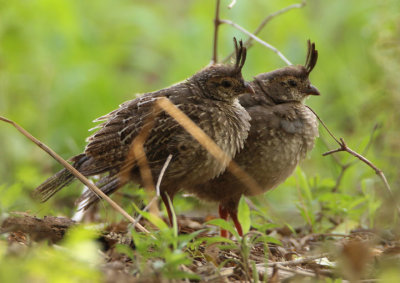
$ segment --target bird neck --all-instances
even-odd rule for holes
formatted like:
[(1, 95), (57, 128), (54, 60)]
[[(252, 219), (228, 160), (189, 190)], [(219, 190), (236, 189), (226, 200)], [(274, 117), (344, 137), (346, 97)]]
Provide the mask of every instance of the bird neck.
[(240, 96), (240, 103), (245, 107), (255, 105), (271, 105), (269, 106), (275, 105), (274, 101), (271, 98), (260, 86), (256, 81), (250, 82), (250, 84), (254, 90), (255, 94), (251, 94), (247, 93)]

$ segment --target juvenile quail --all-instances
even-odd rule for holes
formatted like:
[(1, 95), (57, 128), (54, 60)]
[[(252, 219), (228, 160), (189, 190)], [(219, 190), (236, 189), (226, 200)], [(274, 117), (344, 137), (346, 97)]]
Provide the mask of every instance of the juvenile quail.
[[(264, 191), (251, 190), (236, 177), (227, 171), (220, 176), (199, 185), (194, 186), (191, 191), (202, 199), (219, 202), (219, 213), (221, 218), (226, 219), (230, 215), (236, 226), (238, 233), (242, 236), (242, 229), (237, 217), (237, 208), (241, 195), (255, 195), (274, 188), (290, 176), (300, 161), (305, 158), (307, 152), (313, 148), (315, 139), (318, 135), (318, 123), (314, 115), (303, 103), (304, 99), (310, 95), (319, 95), (319, 91), (309, 83), (309, 75), (317, 62), (318, 54), (314, 42), (312, 45), (308, 40), (308, 52), (305, 66), (290, 66), (256, 76), (251, 83), (256, 95), (251, 96), (244, 94), (239, 99), (240, 103), (249, 113), (251, 117), (251, 128), (243, 149), (235, 156), (234, 161), (254, 179)], [(227, 236), (226, 231), (221, 231), (222, 236)]]
[[(218, 161), (210, 154), (170, 116), (164, 112), (155, 113), (155, 100), (165, 96), (199, 126), (229, 157), (233, 157), (242, 148), (250, 127), (249, 121), (250, 117), (243, 107), (238, 103), (238, 96), (244, 93), (255, 93), (250, 85), (244, 81), (241, 71), (246, 59), (246, 49), (234, 39), (236, 54), (236, 61), (234, 65), (217, 64), (206, 67), (185, 81), (155, 92), (145, 94), (133, 100), (125, 102), (116, 110), (96, 120), (104, 122), (98, 126), (99, 130), (88, 138), (88, 143), (83, 153), (72, 157), (73, 166), (85, 176), (101, 175), (101, 179), (96, 183), (104, 193), (111, 194), (130, 181), (143, 186), (143, 180), (140, 174), (140, 168), (136, 162), (130, 165), (129, 178), (122, 177), (120, 173), (122, 168), (126, 165), (129, 152), (134, 139), (138, 136), (142, 129), (152, 123), (152, 128), (143, 146), (153, 178), (157, 179), (168, 156), (172, 154), (172, 158), (163, 176), (160, 191), (171, 221), (171, 213), (166, 194), (172, 199), (175, 193), (185, 187), (191, 186), (217, 176), (224, 171), (229, 161), (222, 162)], [(63, 169), (39, 186), (34, 193), (41, 201), (46, 201), (57, 192), (74, 180), (74, 176), (67, 169)], [(85, 201), (84, 209), (99, 200), (97, 196), (89, 191), (82, 196)], [(157, 113), (154, 119), (148, 118)]]

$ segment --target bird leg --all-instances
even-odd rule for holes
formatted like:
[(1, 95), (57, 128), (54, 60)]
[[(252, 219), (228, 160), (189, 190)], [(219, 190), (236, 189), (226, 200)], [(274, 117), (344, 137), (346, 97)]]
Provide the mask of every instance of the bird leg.
[[(164, 204), (166, 208), (167, 212), (171, 227), (173, 226), (173, 219), (171, 207), (170, 207), (168, 199), (167, 194), (166, 192), (161, 192), (161, 197)], [(170, 196), (171, 201), (172, 203), (173, 196), (174, 195)]]
[(243, 231), (240, 223), (237, 216), (237, 211), (231, 211), (230, 209), (229, 214), (233, 221), (235, 225), (237, 231), (240, 237), (241, 236), (242, 238), (243, 234)]
[[(219, 215), (221, 219), (227, 220), (228, 218), (228, 210), (225, 208), (220, 204), (219, 207)], [(228, 238), (228, 231), (224, 229), (221, 229), (220, 234), (223, 237)]]

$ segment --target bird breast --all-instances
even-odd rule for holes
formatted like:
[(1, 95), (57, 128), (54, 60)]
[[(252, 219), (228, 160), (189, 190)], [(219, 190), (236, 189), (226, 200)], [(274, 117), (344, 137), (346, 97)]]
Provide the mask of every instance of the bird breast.
[[(302, 104), (285, 104), (285, 106), (276, 105), (267, 109), (254, 109), (250, 110), (252, 118), (252, 124), (249, 136), (246, 142), (244, 151), (237, 156), (237, 161), (259, 184), (266, 191), (275, 187), (291, 175), (293, 171), (300, 161), (306, 157), (307, 152), (313, 148), (315, 139), (318, 135), (318, 123), (313, 113)], [(250, 195), (250, 191), (244, 193)]]

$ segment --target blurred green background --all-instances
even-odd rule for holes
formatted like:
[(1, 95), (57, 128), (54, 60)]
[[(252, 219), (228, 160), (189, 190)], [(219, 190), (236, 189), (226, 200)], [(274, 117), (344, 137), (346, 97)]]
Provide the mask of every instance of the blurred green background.
[[(127, 1), (96, 0), (89, 1), (67, 0), (22, 0), (10, 1), (0, 0), (0, 114), (14, 120), (65, 158), (80, 153), (84, 147), (89, 128), (94, 127), (92, 120), (114, 109), (124, 101), (132, 99), (138, 94), (160, 89), (187, 78), (210, 62), (212, 51), (213, 23), (215, 0)], [(398, 191), (400, 172), (400, 114), (400, 6), (397, 0), (339, 0), (333, 1), (309, 0), (304, 8), (290, 11), (272, 20), (259, 35), (262, 39), (275, 46), (295, 64), (304, 64), (307, 38), (315, 41), (319, 54), (319, 60), (311, 76), (312, 82), (323, 94), (307, 101), (337, 136), (344, 137), (351, 148), (361, 152), (365, 149), (375, 125), (379, 125), (366, 156), (385, 172), (394, 191)], [(296, 225), (304, 205), (314, 209), (314, 214), (324, 212), (324, 207), (335, 211), (337, 217), (351, 217), (356, 212), (353, 220), (360, 225), (375, 225), (375, 209), (389, 225), (393, 208), (381, 183), (372, 170), (362, 163), (356, 163), (347, 170), (334, 198), (332, 191), (341, 169), (332, 157), (320, 156), (328, 149), (323, 140), (333, 149), (337, 146), (321, 127), (321, 137), (310, 157), (302, 165), (302, 169), (276, 190), (265, 195), (264, 201), (269, 213), (278, 219)], [(0, 123), (0, 212), (15, 211), (30, 211), (36, 214), (68, 214), (73, 203), (68, 196), (80, 194), (73, 186), (47, 204), (38, 204), (29, 197), (30, 192), (45, 179), (62, 167), (8, 124)], [(297, 1), (259, 0), (246, 1), (239, 0), (232, 10), (227, 9), (228, 1), (222, 1), (221, 17), (232, 20), (252, 32), (266, 16)], [(285, 66), (277, 55), (259, 44), (255, 44), (249, 51), (243, 74), (248, 81), (257, 74)], [(247, 39), (244, 35), (226, 24), (220, 28), (219, 55), (221, 59), (232, 51), (232, 36)], [(340, 152), (337, 157), (344, 163), (354, 159)], [(305, 201), (303, 187), (306, 182), (310, 193)], [(178, 199), (178, 212), (187, 209)]]

